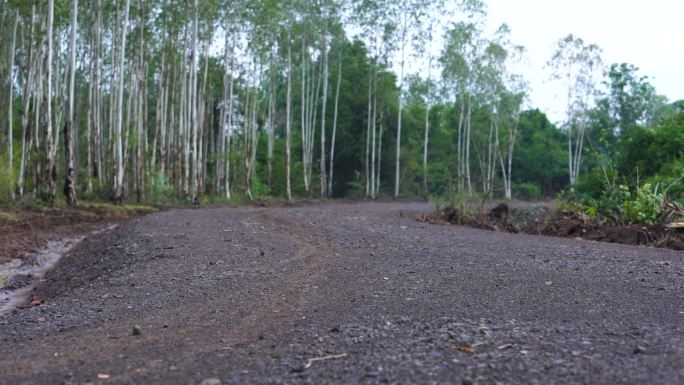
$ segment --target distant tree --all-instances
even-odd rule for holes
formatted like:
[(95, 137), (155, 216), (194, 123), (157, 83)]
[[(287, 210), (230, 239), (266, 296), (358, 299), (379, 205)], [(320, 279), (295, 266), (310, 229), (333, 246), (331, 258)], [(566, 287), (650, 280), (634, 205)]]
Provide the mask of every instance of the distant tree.
[(591, 107), (596, 88), (598, 71), (602, 69), (601, 50), (596, 44), (587, 44), (580, 38), (571, 34), (557, 41), (555, 50), (547, 65), (552, 71), (552, 79), (562, 80), (567, 88), (567, 101), (565, 126), (568, 138), (568, 164), (570, 185), (574, 185), (578, 178), (581, 170), (584, 141), (587, 124), (587, 112)]

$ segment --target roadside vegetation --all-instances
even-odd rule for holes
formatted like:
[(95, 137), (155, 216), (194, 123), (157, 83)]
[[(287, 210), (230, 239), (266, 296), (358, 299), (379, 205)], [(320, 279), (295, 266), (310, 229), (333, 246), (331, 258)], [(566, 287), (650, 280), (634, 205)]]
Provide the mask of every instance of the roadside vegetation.
[(453, 202), (500, 200), (558, 200), (559, 209), (585, 215), (599, 223), (619, 225), (672, 225), (681, 222), (684, 195), (684, 101), (672, 102), (661, 96), (634, 64), (603, 62), (601, 48), (572, 34), (559, 38), (547, 61), (548, 78), (567, 88), (566, 115), (556, 123), (528, 102), (529, 88), (517, 70), (524, 61), (525, 46), (513, 41), (507, 24), (488, 33), (486, 5), (479, 1), (446, 0), (436, 1), (243, 1), (239, 0), (147, 1), (34, 1), (0, 0), (0, 78), (0, 123), (0, 204), (6, 207), (75, 206), (84, 202), (132, 203), (163, 206), (338, 198), (353, 199), (401, 198)]

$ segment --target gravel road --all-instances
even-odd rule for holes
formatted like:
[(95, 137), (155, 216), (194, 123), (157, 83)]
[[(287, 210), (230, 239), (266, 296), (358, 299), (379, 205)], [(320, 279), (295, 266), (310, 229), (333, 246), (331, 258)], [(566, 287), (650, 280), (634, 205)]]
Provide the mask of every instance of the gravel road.
[(46, 302), (0, 318), (0, 384), (11, 384), (385, 384), (684, 384), (684, 252), (524, 235), (505, 234), (460, 227), (431, 225), (414, 221), (410, 213), (431, 211), (430, 205), (399, 203), (333, 203), (300, 207), (264, 208), (216, 208), (168, 211), (149, 215), (85, 240), (60, 262), (36, 291)]

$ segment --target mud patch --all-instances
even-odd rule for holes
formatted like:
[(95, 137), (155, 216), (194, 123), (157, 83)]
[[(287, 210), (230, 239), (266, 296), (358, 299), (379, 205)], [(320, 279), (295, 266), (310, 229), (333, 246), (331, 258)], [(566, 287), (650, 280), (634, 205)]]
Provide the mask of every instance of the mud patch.
[(148, 213), (156, 209), (142, 206), (138, 207), (123, 207), (87, 205), (72, 209), (53, 209), (47, 208), (19, 209), (0, 211), (0, 265), (8, 263), (16, 259), (30, 263), (36, 263), (27, 260), (34, 257), (51, 242), (57, 242), (78, 237), (111, 224), (123, 222), (133, 217)]
[[(84, 236), (58, 241), (50, 241), (46, 247), (40, 250), (36, 254), (25, 260), (15, 259), (7, 263), (0, 265), (0, 316), (6, 315), (18, 307), (40, 305), (45, 299), (31, 296), (31, 292), (47, 273), (55, 267), (61, 258), (88, 236)], [(117, 225), (111, 225), (105, 228), (91, 232), (89, 236), (113, 229)]]

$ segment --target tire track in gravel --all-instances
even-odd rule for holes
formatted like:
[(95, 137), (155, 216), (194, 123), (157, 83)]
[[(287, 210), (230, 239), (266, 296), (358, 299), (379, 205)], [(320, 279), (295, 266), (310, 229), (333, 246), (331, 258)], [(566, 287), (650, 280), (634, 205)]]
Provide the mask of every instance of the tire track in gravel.
[[(506, 234), (449, 226), (434, 226), (416, 222), (401, 213), (431, 209), (426, 205), (399, 203), (331, 204), (311, 206), (271, 208), (222, 208), (172, 211), (151, 215), (84, 242), (71, 253), (40, 290), (48, 299), (43, 306), (25, 309), (0, 320), (0, 384), (123, 384), (162, 383), (195, 385), (212, 376), (227, 384), (406, 384), (425, 383), (444, 384), (593, 383), (678, 385), (684, 381), (684, 261), (678, 252), (578, 241)], [(142, 326), (142, 335), (129, 336), (132, 324)], [(311, 358), (338, 357), (305, 367)], [(97, 379), (98, 372), (110, 374), (108, 381)]]

